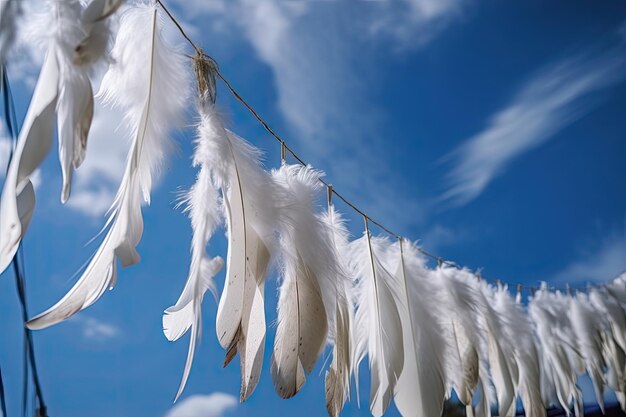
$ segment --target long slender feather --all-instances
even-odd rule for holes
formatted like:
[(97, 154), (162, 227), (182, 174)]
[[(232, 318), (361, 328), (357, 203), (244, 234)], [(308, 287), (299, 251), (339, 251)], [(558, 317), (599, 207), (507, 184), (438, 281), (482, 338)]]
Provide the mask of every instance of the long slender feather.
[(228, 242), (227, 268), (224, 288), (220, 298), (216, 320), (216, 333), (221, 346), (226, 349), (225, 367), (239, 352), (241, 373), (241, 385), (240, 400), (245, 401), (252, 394), (258, 383), (263, 362), (266, 328), (264, 305), (264, 284), (273, 246), (273, 235), (275, 219), (274, 200), (274, 188), (269, 176), (260, 165), (260, 152), (241, 138), (219, 125), (215, 125), (216, 131), (212, 141), (207, 143), (207, 154), (213, 155), (211, 165), (214, 182), (222, 191), (227, 220)]
[(352, 278), (355, 274), (350, 268), (348, 261), (348, 253), (349, 247), (348, 238), (349, 234), (345, 226), (345, 222), (339, 213), (335, 210), (334, 206), (330, 204), (328, 210), (322, 217), (322, 221), (328, 234), (328, 239), (336, 253), (335, 255), (339, 262), (340, 271), (337, 276), (336, 288), (337, 292), (336, 299), (335, 325), (330, 327), (329, 333), (333, 342), (333, 358), (330, 368), (325, 374), (326, 404), (328, 412), (331, 417), (338, 417), (345, 404), (346, 400), (350, 398), (351, 356), (352, 351), (350, 335), (354, 319), (353, 297), (351, 292), (353, 283)]
[[(55, 111), (57, 116), (59, 151), (63, 175), (62, 202), (66, 201), (69, 195), (72, 166), (78, 166), (84, 157), (85, 147), (93, 113), (93, 95), (88, 74), (90, 67), (100, 56), (94, 56), (92, 61), (78, 62), (74, 59), (75, 50), (86, 32), (85, 23), (81, 17), (82, 7), (77, 0), (50, 2), (51, 30), (46, 55), (24, 124), (20, 133), (15, 153), (10, 165), (2, 194), (0, 213), (0, 272), (4, 270), (12, 259), (26, 230), (34, 209), (35, 199), (32, 185), (28, 185), (31, 176), (51, 147)], [(14, 22), (18, 1), (2, 2), (1, 16), (3, 31), (1, 42), (6, 43), (11, 37), (9, 33)]]
[(35, 202), (34, 190), (30, 177), (45, 157), (52, 145), (52, 130), (54, 126), (54, 116), (59, 92), (58, 88), (59, 68), (56, 54), (52, 51), (48, 51), (41, 70), (17, 143), (11, 162), (8, 169), (0, 200), (0, 271), (4, 271), (12, 260), (27, 229), (34, 210)]
[(427, 270), (422, 256), (420, 256), (417, 247), (411, 242), (403, 241), (392, 245), (392, 257), (398, 259), (395, 285), (401, 295), (402, 302), (398, 304), (403, 332), (404, 367), (396, 386), (394, 401), (402, 416), (413, 416), (417, 417), (438, 416), (442, 414), (446, 391), (444, 367), (444, 349), (445, 343), (441, 334), (440, 318), (444, 313), (433, 299), (437, 290), (433, 285), (431, 271)]
[(336, 284), (341, 271), (336, 252), (328, 238), (323, 222), (314, 212), (315, 202), (320, 190), (319, 178), (324, 174), (309, 167), (283, 164), (280, 169), (272, 171), (272, 177), (281, 193), (279, 204), (280, 214), (278, 228), (280, 243), (282, 274), (279, 293), (277, 329), (271, 365), (272, 377), (277, 393), (284, 398), (290, 398), (299, 391), (323, 350), (327, 337), (329, 322), (334, 323), (337, 294)]
[(30, 329), (41, 329), (60, 322), (97, 301), (104, 292), (115, 285), (117, 274), (117, 258), (124, 267), (137, 263), (140, 258), (135, 248), (140, 241), (143, 229), (141, 210), (142, 197), (147, 204), (154, 178), (169, 146), (168, 132), (177, 121), (185, 102), (186, 81), (183, 57), (166, 46), (161, 37), (156, 7), (148, 5), (141, 5), (127, 11), (123, 17), (113, 54), (116, 61), (105, 76), (102, 85), (102, 94), (106, 100), (126, 109), (126, 120), (133, 130), (134, 137), (123, 178), (112, 208), (112, 213), (107, 222), (108, 230), (100, 246), (76, 284), (57, 304), (28, 322)]
[(601, 326), (597, 324), (597, 319), (602, 316), (597, 315), (592, 309), (587, 296), (580, 293), (569, 299), (569, 306), (570, 318), (575, 335), (574, 341), (578, 347), (586, 368), (588, 374), (591, 378), (593, 384), (597, 402), (604, 414), (604, 391), (603, 370), (605, 367), (602, 350), (602, 333)]
[[(527, 417), (546, 417), (546, 410), (541, 395), (541, 379), (538, 353), (534, 341), (534, 332), (530, 321), (520, 302), (515, 302), (505, 287), (500, 287), (495, 290), (493, 297), (493, 305), (496, 312), (502, 320), (503, 324), (504, 338), (511, 342), (512, 354), (517, 366), (517, 376), (514, 380), (517, 386), (517, 390)], [(515, 416), (515, 402), (507, 412), (506, 416)]]
[(196, 181), (184, 200), (187, 205), (186, 210), (189, 214), (193, 231), (191, 250), (191, 263), (186, 284), (180, 297), (175, 305), (165, 310), (163, 317), (163, 327), (165, 336), (171, 341), (178, 339), (192, 327), (189, 349), (181, 383), (175, 399), (179, 398), (183, 391), (191, 368), (195, 346), (200, 337), (201, 321), (201, 304), (206, 291), (210, 290), (217, 298), (216, 287), (213, 278), (223, 266), (223, 260), (219, 257), (210, 259), (206, 252), (206, 247), (216, 228), (221, 223), (222, 211), (216, 186), (211, 177), (213, 157), (211, 153), (211, 142), (215, 140), (214, 136), (223, 128), (220, 120), (212, 104), (202, 97), (199, 106), (200, 119), (193, 162), (194, 166), (200, 167)]
[(507, 414), (513, 405), (515, 398), (515, 387), (517, 376), (515, 376), (517, 369), (512, 352), (513, 348), (507, 343), (507, 339), (504, 328), (502, 316), (498, 315), (494, 310), (491, 300), (494, 288), (488, 285), (483, 281), (478, 281), (474, 280), (477, 290), (476, 302), (482, 314), (483, 326), (486, 330), (488, 345), (488, 354), (491, 378), (495, 388), (499, 411), (499, 415), (503, 416)]
[(546, 406), (559, 404), (569, 414), (570, 402), (574, 403), (575, 412), (578, 416), (582, 409), (582, 395), (576, 384), (576, 370), (580, 357), (573, 347), (575, 337), (571, 328), (568, 311), (569, 305), (567, 297), (560, 293), (550, 293), (544, 284), (530, 301), (529, 306), (529, 315), (534, 324), (543, 358), (542, 363), (544, 370), (547, 374), (547, 378), (554, 384), (554, 394), (556, 398), (543, 398)]
[(486, 362), (484, 332), (479, 328), (480, 324), (477, 318), (477, 311), (474, 303), (473, 286), (467, 282), (467, 273), (451, 268), (444, 267), (436, 270), (434, 274), (436, 282), (440, 287), (438, 300), (447, 313), (447, 319), (442, 329), (446, 339), (446, 351), (445, 360), (446, 366), (447, 386), (455, 391), (460, 401), (467, 406), (467, 412), (471, 409), (474, 390), (478, 387), (481, 380), (481, 362)]
[(355, 317), (353, 359), (353, 373), (358, 381), (358, 366), (367, 353), (371, 373), (370, 410), (375, 417), (381, 416), (390, 405), (398, 379), (401, 375), (404, 364), (403, 343), (402, 325), (397, 305), (399, 298), (397, 291), (393, 286), (394, 278), (378, 257), (385, 253), (389, 242), (383, 238), (372, 237), (367, 233), (362, 237), (351, 243), (351, 260), (357, 273), (356, 295), (357, 301), (357, 308)]

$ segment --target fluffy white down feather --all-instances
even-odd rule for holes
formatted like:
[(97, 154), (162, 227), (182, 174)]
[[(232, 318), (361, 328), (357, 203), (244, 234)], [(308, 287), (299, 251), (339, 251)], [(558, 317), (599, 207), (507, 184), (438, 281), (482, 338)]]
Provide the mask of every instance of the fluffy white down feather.
[(61, 300), (48, 310), (29, 321), (28, 326), (32, 329), (44, 328), (66, 319), (97, 301), (104, 292), (115, 285), (117, 274), (117, 258), (124, 267), (137, 263), (140, 258), (135, 248), (141, 238), (143, 227), (141, 208), (142, 199), (149, 204), (152, 185), (170, 145), (169, 131), (177, 124), (186, 100), (187, 80), (184, 56), (165, 45), (160, 33), (160, 23), (155, 6), (140, 5), (128, 9), (122, 17), (120, 27), (112, 54), (115, 61), (103, 79), (100, 93), (106, 101), (125, 110), (125, 118), (133, 133), (133, 139), (124, 174), (107, 222), (108, 230), (101, 244), (77, 282)]

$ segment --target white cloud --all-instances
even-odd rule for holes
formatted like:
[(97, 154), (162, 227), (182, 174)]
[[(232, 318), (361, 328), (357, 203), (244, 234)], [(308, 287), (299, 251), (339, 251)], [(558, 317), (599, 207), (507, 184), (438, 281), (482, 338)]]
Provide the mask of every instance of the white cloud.
[(486, 128), (466, 141), (445, 159), (454, 161), (455, 167), (448, 173), (449, 188), (442, 197), (459, 205), (465, 204), (479, 196), (491, 182), (506, 169), (507, 165), (516, 158), (552, 138), (557, 132), (582, 116), (592, 108), (591, 102), (583, 100), (588, 95), (611, 85), (623, 77), (624, 69), (623, 48), (596, 57), (580, 56), (563, 60), (541, 71), (522, 87), (518, 94), (501, 110), (492, 116)]
[(421, 237), (420, 244), (432, 251), (436, 252), (442, 248), (448, 247), (457, 243), (464, 238), (463, 234), (442, 225), (436, 224), (428, 229)]
[(614, 236), (607, 239), (596, 250), (581, 254), (578, 260), (574, 261), (560, 272), (555, 275), (553, 283), (564, 283), (605, 282), (614, 278), (626, 270), (626, 233), (622, 236)]
[(229, 394), (218, 392), (207, 395), (193, 395), (177, 403), (164, 417), (221, 417), (236, 407), (238, 403), (237, 398)]
[(413, 48), (422, 46), (437, 36), (450, 22), (454, 18), (459, 16), (465, 1), (453, 0), (418, 0), (384, 1), (378, 2), (378, 8), (372, 16), (370, 24), (370, 30), (373, 35), (387, 35), (397, 42), (399, 49)]
[(119, 111), (97, 103), (94, 118), (91, 128), (85, 161), (76, 172), (73, 180), (72, 193), (66, 205), (88, 216), (102, 216), (110, 207), (125, 168), (126, 156), (130, 145), (128, 129), (123, 121), (123, 114)]
[(94, 341), (100, 342), (114, 338), (120, 335), (121, 331), (118, 327), (100, 320), (93, 317), (82, 314), (73, 316), (70, 320), (80, 325), (82, 329), (83, 338)]
[[(363, 48), (371, 49), (372, 43), (388, 49), (406, 51), (424, 45), (435, 37), (458, 12), (464, 1), (442, 0), (412, 0), (365, 2), (306, 2), (239, 0), (230, 2), (216, 1), (206, 8), (199, 6), (199, 2), (176, 0), (177, 9), (190, 21), (185, 23), (200, 44), (207, 46), (209, 53), (227, 44), (241, 50), (240, 42), (250, 45), (257, 59), (271, 69), (272, 79), (259, 78), (258, 83), (273, 83), (276, 93), (276, 105), (287, 124), (287, 129), (277, 127), (307, 161), (326, 171), (329, 179), (348, 196), (361, 196), (361, 202), (374, 217), (391, 218), (396, 228), (414, 224), (424, 209), (416, 204), (413, 187), (400, 177), (385, 159), (388, 143), (378, 124), (384, 111), (371, 99), (372, 79), (376, 78), (377, 65), (371, 63), (372, 54), (363, 55)], [(233, 55), (231, 50), (220, 50), (220, 55)], [(217, 33), (222, 42), (216, 43)], [(398, 206), (404, 207), (399, 215)], [(237, 80), (230, 79), (237, 86)], [(279, 124), (268, 120), (274, 126)]]

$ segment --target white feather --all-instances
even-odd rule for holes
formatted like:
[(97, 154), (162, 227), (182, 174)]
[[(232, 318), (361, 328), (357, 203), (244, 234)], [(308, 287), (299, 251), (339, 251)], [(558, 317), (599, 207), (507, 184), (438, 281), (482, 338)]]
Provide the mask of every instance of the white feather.
[[(18, 139), (17, 147), (10, 164), (2, 194), (0, 213), (0, 272), (4, 270), (11, 261), (27, 228), (34, 209), (35, 197), (29, 178), (51, 148), (55, 109), (56, 110), (59, 142), (59, 153), (63, 175), (62, 202), (66, 201), (69, 195), (72, 167), (80, 165), (84, 157), (85, 147), (93, 113), (93, 96), (88, 72), (93, 61), (76, 63), (74, 59), (74, 51), (86, 32), (85, 25), (81, 17), (82, 8), (77, 0), (50, 2), (50, 20), (42, 24), (47, 25), (50, 33), (46, 55), (28, 113)], [(18, 9), (17, 1), (2, 2), (0, 13), (2, 27), (1, 44), (7, 44), (12, 38), (13, 26)], [(5, 47), (0, 44), (0, 65)]]
[(495, 312), (491, 300), (493, 296), (494, 288), (482, 281), (473, 280), (478, 288), (475, 293), (477, 296), (475, 301), (481, 313), (480, 317), (483, 319), (483, 326), (486, 330), (488, 346), (488, 354), (491, 378), (494, 385), (495, 389), (499, 412), (499, 415), (504, 416), (509, 412), (515, 401), (515, 386), (517, 382), (517, 368), (513, 354), (513, 348), (508, 341), (505, 331), (502, 317)]
[(348, 264), (348, 233), (343, 218), (335, 209), (333, 205), (329, 205), (329, 209), (321, 219), (328, 234), (328, 239), (335, 251), (335, 255), (339, 262), (340, 271), (337, 276), (336, 291), (336, 309), (334, 321), (334, 326), (330, 326), (329, 335), (333, 344), (333, 358), (330, 368), (326, 373), (325, 378), (326, 405), (330, 417), (338, 417), (345, 404), (346, 400), (350, 398), (351, 356), (352, 351), (350, 335), (354, 319), (353, 297), (351, 292), (352, 288), (352, 277), (355, 275)]
[(193, 232), (191, 251), (192, 255), (187, 282), (179, 299), (175, 305), (165, 310), (163, 317), (163, 327), (165, 336), (171, 341), (179, 339), (191, 326), (192, 330), (188, 354), (181, 383), (174, 401), (179, 398), (183, 391), (191, 368), (195, 345), (200, 336), (201, 322), (201, 306), (205, 291), (210, 290), (217, 296), (215, 283), (213, 279), (223, 265), (223, 260), (219, 257), (211, 259), (207, 256), (206, 247), (217, 226), (221, 220), (220, 204), (217, 191), (211, 178), (211, 160), (206, 151), (207, 143), (214, 139), (211, 136), (215, 130), (212, 123), (219, 123), (211, 105), (207, 104), (201, 104), (199, 110), (201, 118), (198, 128), (198, 134), (194, 156), (194, 166), (200, 167), (196, 182), (185, 198)]
[(32, 329), (44, 328), (64, 320), (97, 301), (107, 288), (112, 288), (115, 284), (117, 273), (117, 258), (124, 267), (137, 263), (140, 258), (135, 248), (141, 238), (143, 227), (141, 208), (142, 199), (148, 203), (152, 184), (170, 144), (168, 133), (177, 120), (184, 106), (187, 87), (184, 57), (166, 46), (161, 37), (156, 7), (147, 5), (141, 5), (127, 11), (123, 17), (113, 53), (116, 62), (106, 74), (102, 83), (102, 94), (105, 100), (125, 109), (127, 121), (133, 132), (133, 140), (124, 175), (112, 208), (112, 213), (107, 222), (108, 230), (101, 244), (76, 284), (57, 304), (31, 320), (27, 325)]
[(602, 316), (606, 317), (610, 324), (613, 336), (621, 349), (626, 352), (626, 314), (620, 302), (614, 297), (610, 291), (603, 287), (600, 289), (593, 288), (589, 293), (589, 298), (593, 306)]
[[(534, 341), (535, 337), (531, 323), (520, 302), (514, 301), (505, 287), (500, 287), (494, 293), (493, 305), (496, 312), (503, 322), (504, 341), (509, 341), (507, 350), (512, 349), (512, 355), (516, 363), (517, 375), (514, 381), (527, 417), (546, 417), (546, 410), (541, 395), (541, 378), (538, 354)], [(507, 416), (515, 415), (515, 401), (507, 413)]]
[(398, 379), (401, 375), (404, 364), (404, 351), (399, 347), (403, 346), (402, 325), (397, 305), (399, 299), (392, 275), (378, 257), (384, 254), (389, 244), (387, 240), (366, 235), (351, 243), (351, 261), (357, 274), (355, 293), (357, 301), (357, 308), (355, 317), (353, 351), (353, 372), (358, 382), (358, 366), (367, 353), (369, 360), (371, 379), (370, 402), (370, 411), (376, 417), (383, 415), (391, 402)]
[(441, 315), (446, 314), (434, 300), (437, 290), (433, 282), (433, 274), (426, 268), (423, 257), (419, 253), (417, 247), (411, 242), (403, 240), (402, 245), (398, 242), (392, 246), (391, 257), (397, 259), (396, 278), (395, 284), (400, 294), (401, 303), (398, 303), (403, 332), (404, 367), (396, 386), (394, 401), (401, 414), (406, 417), (410, 416), (421, 417), (441, 415), (446, 394), (444, 367), (444, 356), (445, 342), (441, 332)]
[(16, 147), (8, 169), (0, 200), (0, 272), (5, 270), (12, 260), (27, 229), (33, 214), (35, 203), (34, 189), (30, 177), (44, 159), (52, 144), (52, 131), (54, 127), (54, 116), (59, 92), (58, 88), (59, 68), (56, 54), (52, 51), (47, 52), (24, 122), (18, 138)]
[(298, 392), (306, 380), (306, 374), (310, 373), (325, 345), (329, 322), (334, 323), (333, 317), (337, 308), (337, 278), (341, 272), (337, 254), (328, 238), (328, 234), (321, 219), (314, 214), (315, 202), (321, 188), (320, 177), (324, 174), (309, 167), (282, 164), (281, 168), (272, 172), (273, 180), (281, 192), (281, 197), (278, 201), (280, 214), (278, 226), (280, 241), (281, 281), (279, 292), (277, 328), (271, 365), (272, 377), (276, 390), (281, 397), (290, 398)]
[(602, 330), (598, 322), (601, 317), (592, 309), (587, 296), (580, 293), (569, 299), (569, 306), (570, 318), (575, 335), (575, 342), (584, 361), (587, 372), (593, 383), (596, 399), (604, 414), (604, 391), (603, 370), (605, 366), (603, 359), (602, 344)]
[(220, 298), (216, 320), (216, 332), (221, 346), (227, 350), (225, 366), (239, 353), (241, 369), (241, 401), (245, 401), (253, 392), (259, 380), (263, 361), (266, 330), (264, 303), (264, 288), (267, 269), (270, 262), (275, 218), (274, 201), (274, 188), (269, 176), (260, 165), (260, 152), (238, 136), (224, 129), (222, 125), (215, 123), (211, 141), (207, 141), (203, 151), (211, 161), (211, 169), (214, 182), (222, 191), (227, 220), (228, 242), (227, 268), (224, 288)]
[(475, 288), (469, 281), (475, 279), (466, 271), (460, 271), (455, 268), (442, 267), (436, 270), (434, 274), (434, 280), (440, 287), (438, 301), (447, 313), (442, 332), (446, 339), (446, 353), (445, 357), (447, 382), (448, 388), (454, 389), (460, 401), (471, 409), (473, 393), (486, 375), (484, 370), (488, 363), (487, 358), (487, 345), (484, 330), (480, 328), (481, 322), (478, 317), (479, 313), (475, 301)]
[(89, 66), (75, 60), (75, 50), (85, 35), (85, 29), (81, 18), (82, 8), (78, 0), (70, 0), (54, 3), (60, 26), (56, 47), (60, 71), (59, 88), (59, 101), (57, 107), (58, 152), (62, 170), (63, 184), (60, 202), (64, 203), (69, 199), (73, 166), (78, 167), (84, 156), (89, 131), (93, 117), (94, 105), (93, 93), (88, 74)]
[(577, 416), (582, 409), (582, 394), (576, 384), (576, 369), (580, 358), (574, 350), (575, 337), (571, 328), (568, 311), (569, 306), (567, 297), (560, 293), (550, 293), (544, 284), (540, 290), (536, 292), (530, 301), (529, 310), (530, 317), (534, 324), (539, 343), (539, 348), (543, 357), (542, 364), (547, 378), (553, 382), (555, 398), (544, 398), (545, 406), (560, 404), (569, 414), (570, 402), (574, 403)]

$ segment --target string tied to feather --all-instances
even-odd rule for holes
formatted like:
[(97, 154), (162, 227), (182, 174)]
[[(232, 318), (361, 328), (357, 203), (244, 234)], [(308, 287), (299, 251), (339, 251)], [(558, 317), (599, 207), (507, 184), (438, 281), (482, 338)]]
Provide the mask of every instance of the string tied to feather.
[(333, 188), (332, 184), (327, 184), (327, 198), (328, 208), (330, 209), (332, 206), (333, 205), (332, 200), (333, 192)]
[(216, 103), (217, 96), (216, 81), (216, 75), (218, 68), (216, 61), (207, 55), (200, 49), (198, 47), (196, 54), (193, 58), (193, 65), (197, 83), (198, 92), (201, 100), (212, 104)]
[(281, 162), (281, 166), (286, 164), (286, 156), (287, 146), (285, 142), (283, 141), (281, 141), (280, 158)]

